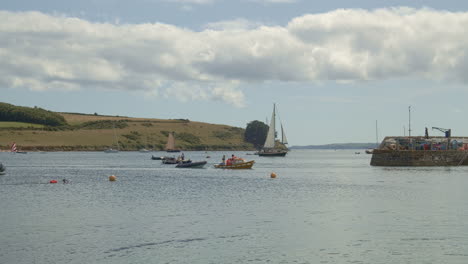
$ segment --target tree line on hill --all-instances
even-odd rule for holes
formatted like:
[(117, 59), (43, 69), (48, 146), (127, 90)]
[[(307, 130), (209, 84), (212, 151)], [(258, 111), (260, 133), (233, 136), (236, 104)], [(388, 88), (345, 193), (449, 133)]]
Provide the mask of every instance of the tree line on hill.
[(255, 148), (258, 149), (262, 148), (265, 142), (268, 132), (269, 126), (261, 121), (255, 120), (253, 121), (252, 121), (247, 124), (244, 136), (244, 140), (254, 145)]
[(17, 106), (5, 103), (0, 103), (0, 121), (22, 122), (29, 123), (40, 124), (48, 126), (63, 126), (68, 124), (62, 115), (40, 108), (36, 107), (32, 108), (28, 107)]

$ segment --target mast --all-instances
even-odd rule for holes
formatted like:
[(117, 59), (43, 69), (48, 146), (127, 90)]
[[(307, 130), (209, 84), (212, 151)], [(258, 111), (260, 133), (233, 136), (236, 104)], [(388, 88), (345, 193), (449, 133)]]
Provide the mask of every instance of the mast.
[(411, 106), (408, 107), (409, 115), (409, 127), (408, 131), (409, 133), (409, 137), (411, 137)]
[(114, 140), (114, 142), (115, 142), (117, 146), (117, 150), (119, 150), (119, 144), (117, 138), (116, 130), (115, 129), (115, 123), (113, 123)]
[(274, 104), (272, 116), (270, 122), (270, 124), (266, 140), (264, 145), (263, 148), (274, 148), (275, 146), (275, 111), (276, 109), (275, 104)]
[(411, 151), (413, 149), (412, 145), (411, 134), (411, 104), (408, 108), (409, 114), (409, 130), (408, 128), (409, 140), (410, 147)]
[(378, 126), (377, 119), (375, 123), (376, 137), (376, 146), (380, 145), (379, 144), (378, 137)]

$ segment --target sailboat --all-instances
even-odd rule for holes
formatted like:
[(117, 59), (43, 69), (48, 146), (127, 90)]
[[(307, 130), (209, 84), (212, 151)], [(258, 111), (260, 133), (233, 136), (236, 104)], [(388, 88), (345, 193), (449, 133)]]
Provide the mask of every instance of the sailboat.
[(19, 151), (17, 150), (17, 146), (15, 142), (14, 141), (11, 148), (11, 152), (14, 153), (23, 154), (27, 154), (27, 152), (23, 151)]
[[(277, 148), (276, 145), (276, 127), (275, 129), (276, 121), (276, 107), (274, 103), (273, 107), (273, 111), (267, 136), (266, 140), (262, 149), (258, 153), (259, 156), (279, 156), (283, 157), (287, 154), (288, 150), (288, 149), (281, 148)], [(282, 124), (280, 124), (281, 130), (282, 135), (281, 142), (284, 145), (288, 144), (284, 130)]]
[(115, 123), (113, 126), (114, 138), (114, 142), (117, 146), (117, 149), (113, 149), (112, 147), (103, 151), (106, 153), (118, 153), (119, 151), (119, 146), (118, 142), (115, 128)]
[(165, 149), (168, 152), (180, 152), (180, 150), (175, 148), (175, 139), (173, 133), (174, 132), (170, 133), (169, 132), (168, 139)]

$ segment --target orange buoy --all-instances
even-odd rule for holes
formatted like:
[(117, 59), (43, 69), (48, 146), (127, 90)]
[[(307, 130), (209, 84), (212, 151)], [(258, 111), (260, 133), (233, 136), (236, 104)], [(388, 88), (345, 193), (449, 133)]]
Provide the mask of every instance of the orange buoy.
[(111, 175), (110, 177), (109, 175), (109, 181), (116, 181), (116, 176), (115, 175)]
[(276, 178), (277, 174), (276, 176), (276, 173), (272, 172), (270, 176), (272, 177), (270, 178)]
[(50, 183), (57, 183), (57, 180), (51, 180)]

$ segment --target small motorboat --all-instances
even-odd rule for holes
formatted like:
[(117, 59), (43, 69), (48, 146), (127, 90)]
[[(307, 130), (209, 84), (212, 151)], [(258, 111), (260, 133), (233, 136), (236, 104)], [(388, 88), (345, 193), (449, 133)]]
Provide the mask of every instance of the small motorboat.
[(208, 163), (206, 162), (208, 161), (200, 161), (194, 162), (190, 160), (186, 161), (184, 161), (177, 163), (176, 168), (201, 168)]
[(368, 154), (373, 154), (374, 149), (369, 149), (365, 150), (365, 153)]
[(162, 160), (166, 158), (167, 157), (159, 157), (152, 155), (151, 159), (154, 160)]
[(162, 163), (165, 164), (177, 164), (178, 162), (178, 160), (174, 157), (165, 157), (162, 159)]
[(254, 160), (248, 161), (245, 160), (241, 158), (237, 158), (235, 159), (228, 159), (226, 163), (222, 163), (214, 165), (215, 168), (230, 169), (251, 169), (255, 162)]

